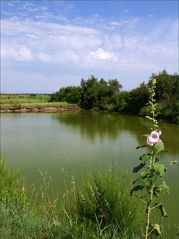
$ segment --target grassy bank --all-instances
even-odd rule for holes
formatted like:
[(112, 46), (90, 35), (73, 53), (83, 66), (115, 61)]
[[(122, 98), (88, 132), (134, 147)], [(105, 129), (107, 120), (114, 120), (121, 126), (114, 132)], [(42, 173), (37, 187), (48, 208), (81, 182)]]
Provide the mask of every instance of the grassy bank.
[(50, 95), (34, 94), (14, 94), (10, 95), (6, 94), (1, 94), (0, 99), (0, 108), (2, 112), (11, 112), (22, 111), (27, 112), (26, 108), (27, 110), (31, 112), (35, 111), (36, 112), (40, 111), (40, 112), (44, 110), (48, 112), (48, 108), (49, 109), (54, 110), (52, 109), (53, 107), (55, 112), (56, 109), (58, 111), (68, 109), (75, 109), (77, 106), (74, 104), (70, 104), (66, 102), (49, 102), (50, 98)]
[[(65, 190), (63, 197), (56, 193), (56, 197), (50, 196), (48, 192), (49, 184), (43, 176), (42, 179), (43, 183), (38, 191), (34, 187), (25, 185), (23, 178), (18, 174), (9, 169), (2, 159), (0, 162), (0, 238), (5, 239), (58, 239), (119, 239), (126, 239), (124, 238), (138, 239), (142, 238), (143, 232), (143, 223), (145, 215), (141, 214), (141, 206), (138, 200), (129, 196), (129, 191), (131, 184), (126, 176), (122, 177), (113, 169), (109, 169), (104, 171), (100, 170), (91, 173), (83, 179), (84, 184), (79, 184), (73, 177), (71, 181), (71, 187)], [(178, 238), (173, 235), (160, 237), (161, 238)], [(58, 183), (60, 188), (61, 182)]]

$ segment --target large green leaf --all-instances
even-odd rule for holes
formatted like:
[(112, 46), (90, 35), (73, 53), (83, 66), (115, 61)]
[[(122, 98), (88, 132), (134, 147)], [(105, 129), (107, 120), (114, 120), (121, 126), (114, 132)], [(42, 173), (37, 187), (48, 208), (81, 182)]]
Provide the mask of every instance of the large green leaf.
[(145, 186), (143, 185), (137, 185), (130, 191), (130, 195), (131, 195), (135, 192), (142, 190)]
[(161, 191), (162, 191), (167, 194), (169, 193), (169, 188), (165, 181), (163, 180), (162, 179), (162, 183), (157, 186), (154, 187), (153, 192), (154, 196), (158, 196), (157, 197), (159, 196)]
[(161, 186), (164, 193), (168, 194), (169, 192), (169, 187), (163, 179)]
[(166, 166), (162, 164), (156, 163), (155, 163), (153, 167), (154, 172), (160, 176), (161, 177), (163, 177), (166, 171)]
[(168, 216), (166, 210), (162, 204), (159, 206), (160, 212), (161, 210), (161, 214), (163, 217), (167, 217)]
[(164, 151), (165, 148), (163, 143), (159, 143), (155, 144), (154, 148), (156, 153), (163, 151)]
[(133, 168), (133, 173), (136, 173), (143, 168), (146, 164), (144, 163), (140, 163), (139, 165)]
[(149, 182), (150, 183), (147, 177), (140, 177), (138, 178), (132, 183), (135, 184), (137, 183), (138, 185), (145, 186), (149, 186)]
[(151, 156), (152, 155), (148, 153), (146, 154), (142, 154), (144, 155), (140, 156), (139, 160), (144, 161), (144, 162), (150, 160)]

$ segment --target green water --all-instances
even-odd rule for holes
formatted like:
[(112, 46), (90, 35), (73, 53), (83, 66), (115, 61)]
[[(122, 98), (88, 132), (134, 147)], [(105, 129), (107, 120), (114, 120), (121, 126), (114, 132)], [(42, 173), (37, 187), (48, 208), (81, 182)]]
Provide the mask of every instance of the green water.
[[(115, 113), (98, 113), (82, 112), (78, 113), (61, 113), (45, 114), (41, 113), (35, 114), (1, 114), (1, 150), (5, 155), (9, 165), (15, 169), (20, 169), (25, 177), (26, 181), (38, 185), (42, 180), (39, 170), (52, 177), (53, 190), (62, 192), (64, 189), (64, 177), (67, 184), (71, 179), (71, 174), (80, 180), (84, 174), (88, 173), (92, 169), (99, 167), (109, 167), (113, 164), (122, 172), (128, 171), (131, 178), (133, 177), (132, 172), (132, 168), (138, 164), (137, 158), (145, 151), (141, 150), (136, 150), (136, 146), (145, 143), (145, 138), (140, 136), (149, 132), (147, 120), (133, 116), (126, 116)], [(168, 221), (174, 225), (179, 226), (179, 164), (174, 167), (169, 169), (167, 173), (167, 180), (170, 187), (170, 195), (164, 197), (164, 201), (168, 209)], [(162, 132), (161, 138), (165, 144), (167, 152), (162, 153), (161, 157), (163, 161), (179, 159), (179, 126), (161, 122), (160, 125)]]

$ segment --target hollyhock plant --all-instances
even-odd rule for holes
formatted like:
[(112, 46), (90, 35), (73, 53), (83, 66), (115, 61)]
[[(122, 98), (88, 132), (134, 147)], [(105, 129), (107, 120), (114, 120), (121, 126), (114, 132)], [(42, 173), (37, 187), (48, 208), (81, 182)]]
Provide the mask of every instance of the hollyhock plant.
[[(167, 193), (169, 192), (169, 188), (167, 184), (164, 179), (165, 174), (168, 167), (164, 164), (160, 162), (158, 155), (161, 152), (165, 150), (164, 144), (160, 138), (161, 132), (157, 129), (159, 129), (158, 122), (156, 119), (157, 113), (156, 108), (157, 110), (157, 104), (155, 98), (154, 100), (155, 95), (156, 81), (154, 78), (152, 82), (151, 94), (149, 102), (150, 115), (145, 118), (149, 119), (152, 125), (151, 129), (151, 133), (147, 136), (147, 140), (145, 145), (138, 146), (137, 149), (146, 147), (147, 152), (139, 157), (140, 163), (138, 166), (134, 167), (133, 172), (136, 173), (140, 173), (137, 178), (133, 182), (134, 185), (131, 191), (131, 196), (133, 193), (138, 194), (137, 196), (142, 199), (145, 204), (146, 221), (145, 226), (145, 230), (143, 236), (144, 239), (152, 238), (156, 235), (160, 235), (161, 233), (160, 225), (155, 221), (157, 217), (153, 216), (155, 210), (159, 210), (162, 217), (167, 217), (167, 213), (165, 208), (163, 204), (159, 201), (159, 197), (161, 192)], [(174, 165), (177, 161), (171, 161), (168, 165)]]

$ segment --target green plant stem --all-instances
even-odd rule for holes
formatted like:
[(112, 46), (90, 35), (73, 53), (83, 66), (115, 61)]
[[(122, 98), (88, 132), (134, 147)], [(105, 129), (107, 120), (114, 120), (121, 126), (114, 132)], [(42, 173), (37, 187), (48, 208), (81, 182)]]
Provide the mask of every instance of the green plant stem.
[(150, 209), (152, 210), (162, 205), (160, 202), (159, 204), (158, 204), (155, 206)]
[(150, 198), (148, 202), (147, 211), (147, 219), (146, 226), (145, 239), (147, 239), (149, 234), (150, 219), (151, 211), (151, 207), (150, 206), (152, 202), (153, 196), (153, 189), (154, 185), (153, 184), (150, 190)]
[[(145, 235), (145, 239), (147, 239), (149, 234), (150, 234), (149, 229), (150, 223), (151, 209), (152, 211), (151, 205), (153, 198), (153, 192), (155, 184), (155, 180), (152, 180), (151, 183), (149, 198), (149, 200), (147, 204), (147, 215), (146, 226)], [(154, 166), (155, 162), (154, 158), (155, 154), (154, 156), (154, 150), (153, 148), (152, 155), (152, 159), (150, 161), (150, 171)]]

